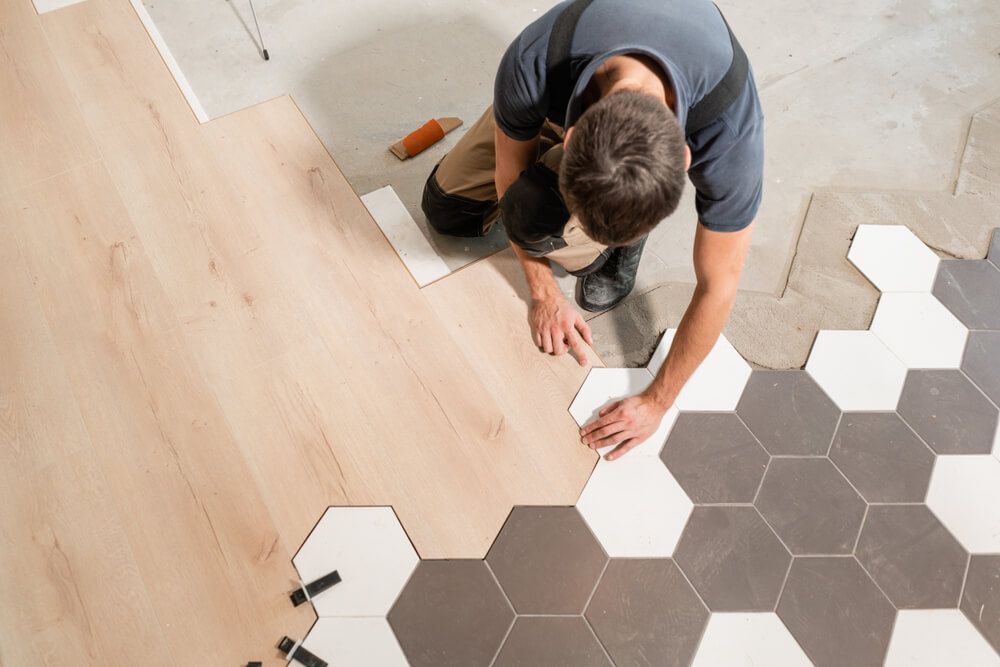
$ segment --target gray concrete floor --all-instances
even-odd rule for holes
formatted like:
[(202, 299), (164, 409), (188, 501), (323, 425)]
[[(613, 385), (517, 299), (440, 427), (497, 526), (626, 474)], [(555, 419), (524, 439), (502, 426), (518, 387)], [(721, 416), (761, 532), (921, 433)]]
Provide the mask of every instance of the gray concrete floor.
[[(741, 288), (770, 296), (783, 294), (806, 208), (813, 192), (828, 190), (952, 192), (972, 113), (1000, 95), (1000, 5), (993, 0), (882, 0), (833, 3), (723, 0), (719, 3), (751, 59), (766, 114), (766, 192)], [(271, 61), (260, 59), (248, 5), (244, 0), (145, 0), (149, 12), (209, 115), (215, 117), (285, 93), (293, 97), (360, 195), (391, 183), (421, 225), (418, 202), (422, 183), (433, 163), (460, 137), (461, 129), (417, 159), (400, 163), (385, 148), (432, 116), (459, 115), (471, 124), (490, 101), (496, 63), (512, 36), (554, 2), (463, 0), (391, 0), (368, 3), (322, 0), (259, 0), (256, 7)], [(690, 259), (695, 223), (691, 188), (679, 213), (656, 229), (643, 260), (636, 297), (668, 282), (679, 293), (694, 281)], [(467, 253), (485, 252), (504, 243), (499, 237), (474, 247), (428, 234), (451, 267), (462, 264)]]

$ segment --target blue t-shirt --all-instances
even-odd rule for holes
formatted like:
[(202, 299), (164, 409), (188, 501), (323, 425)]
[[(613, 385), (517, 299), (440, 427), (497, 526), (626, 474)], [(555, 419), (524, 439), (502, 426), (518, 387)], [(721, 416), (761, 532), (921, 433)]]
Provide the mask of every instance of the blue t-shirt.
[[(579, 19), (570, 49), (571, 92), (568, 99), (550, 99), (546, 83), (546, 58), (550, 32), (557, 15), (569, 4), (568, 0), (557, 5), (523, 30), (502, 57), (495, 83), (494, 111), (497, 124), (511, 139), (526, 140), (536, 137), (546, 119), (566, 128), (573, 125), (583, 111), (583, 94), (595, 70), (611, 56), (630, 53), (643, 54), (658, 63), (671, 83), (676, 99), (676, 115), (683, 128), (689, 109), (710, 92), (730, 68), (733, 52), (728, 29), (716, 6), (708, 0), (594, 0)], [(763, 115), (751, 70), (742, 95), (714, 122), (686, 138), (693, 157), (688, 175), (697, 192), (696, 205), (700, 223), (714, 231), (737, 231), (751, 224), (761, 201), (763, 166)]]

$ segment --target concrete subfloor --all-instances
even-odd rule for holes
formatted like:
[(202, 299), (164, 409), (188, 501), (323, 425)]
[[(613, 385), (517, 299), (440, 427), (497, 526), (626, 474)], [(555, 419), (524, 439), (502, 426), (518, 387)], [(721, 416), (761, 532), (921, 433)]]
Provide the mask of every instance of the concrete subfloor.
[[(830, 309), (788, 288), (789, 272), (809, 205), (826, 207), (827, 191), (952, 194), (973, 113), (1000, 95), (1000, 5), (990, 0), (955, 1), (931, 0), (829, 3), (728, 0), (719, 3), (751, 59), (767, 118), (765, 192), (735, 316), (726, 333), (749, 360), (769, 367), (794, 367), (802, 364), (817, 326), (865, 329), (871, 308), (856, 306), (840, 319), (828, 317)], [(209, 116), (216, 117), (282, 94), (291, 94), (360, 195), (390, 183), (422, 226), (418, 203), (422, 183), (433, 164), (460, 136), (461, 129), (415, 160), (399, 163), (385, 147), (432, 116), (459, 115), (471, 124), (490, 101), (496, 63), (513, 36), (554, 2), (433, 0), (354, 3), (307, 0), (261, 1), (255, 6), (271, 61), (260, 59), (249, 7), (244, 1), (146, 0), (147, 8)], [(660, 329), (677, 323), (694, 279), (690, 259), (695, 223), (691, 188), (679, 212), (656, 230), (646, 250), (635, 295), (622, 308), (593, 320), (598, 334), (597, 352), (610, 364), (643, 362)], [(500, 236), (474, 244), (429, 236), (451, 267), (504, 244)], [(824, 300), (850, 304), (864, 280), (857, 276), (846, 285), (827, 280)], [(858, 219), (835, 219), (844, 242), (858, 223), (877, 223), (878, 208), (848, 207)], [(824, 251), (818, 263), (841, 265), (844, 255)], [(761, 326), (759, 319), (781, 320), (781, 326)], [(993, 224), (983, 220), (984, 235)]]

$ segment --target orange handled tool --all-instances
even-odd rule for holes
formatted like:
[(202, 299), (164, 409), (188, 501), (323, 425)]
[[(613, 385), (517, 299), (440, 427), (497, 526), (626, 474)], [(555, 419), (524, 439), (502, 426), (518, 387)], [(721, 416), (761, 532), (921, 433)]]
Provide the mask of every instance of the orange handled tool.
[(437, 119), (432, 119), (419, 128), (391, 146), (389, 150), (401, 160), (415, 156), (443, 138), (446, 134), (460, 126), (463, 122), (460, 118), (452, 117), (444, 117)]

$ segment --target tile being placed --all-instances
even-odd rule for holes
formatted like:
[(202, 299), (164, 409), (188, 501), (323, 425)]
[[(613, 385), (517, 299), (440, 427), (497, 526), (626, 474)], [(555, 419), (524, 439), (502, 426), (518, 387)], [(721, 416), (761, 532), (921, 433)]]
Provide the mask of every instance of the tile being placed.
[[(569, 408), (570, 414), (580, 427), (597, 419), (602, 408), (620, 399), (639, 394), (649, 386), (653, 378), (645, 369), (607, 368), (592, 368)], [(651, 437), (628, 452), (628, 457), (647, 456), (657, 456), (677, 418), (678, 410), (672, 406), (664, 416), (657, 430)], [(614, 446), (599, 449), (602, 456), (610, 452)]]
[(967, 328), (930, 293), (888, 293), (881, 295), (870, 329), (908, 368), (956, 368), (960, 366), (968, 332)]
[(422, 287), (449, 274), (451, 270), (429, 242), (391, 186), (386, 186), (360, 197), (370, 214), (387, 238), (418, 285)]
[(661, 452), (661, 459), (693, 501), (697, 503), (752, 503), (770, 457), (734, 413), (682, 413), (678, 419)]
[(441, 665), (489, 666), (514, 621), (514, 613), (483, 560), (459, 560), (421, 561), (388, 616), (388, 620), (410, 664), (414, 667), (437, 667)]
[(811, 667), (812, 664), (775, 613), (713, 613), (703, 636), (693, 663), (691, 667), (752, 667), (756, 665), (780, 667)]
[(958, 370), (917, 370), (909, 372), (902, 393), (898, 408), (899, 414), (927, 444), (932, 449), (939, 454), (986, 454), (992, 451), (994, 437), (997, 431), (998, 408)]
[(933, 453), (896, 413), (859, 413), (844, 413), (834, 439), (830, 453), (830, 459), (868, 502), (924, 502), (935, 458)]
[(752, 506), (695, 507), (679, 544), (674, 558), (711, 611), (773, 611), (792, 557)]
[(773, 455), (826, 455), (841, 412), (831, 399), (822, 391), (809, 374), (801, 370), (754, 370), (736, 409), (739, 416), (768, 452)]
[(317, 620), (302, 643), (303, 647), (330, 664), (340, 667), (367, 667), (372, 664), (387, 667), (406, 667), (408, 663), (386, 619), (382, 617), (325, 617)]
[(518, 614), (580, 614), (607, 561), (603, 550), (575, 508), (571, 507), (514, 507), (486, 557), (487, 562)]
[[(720, 335), (715, 345), (681, 391), (675, 403), (680, 411), (730, 411), (735, 410), (751, 373), (751, 368), (724, 336)], [(650, 373), (655, 376), (666, 358), (677, 330), (668, 328), (664, 333), (647, 367)]]
[(562, 665), (571, 665), (575, 667), (611, 667), (612, 664), (584, 619), (580, 616), (522, 617), (517, 618), (494, 663), (494, 667), (514, 667)]
[(851, 553), (862, 523), (867, 504), (827, 458), (776, 458), (771, 461), (755, 503), (758, 510), (794, 555), (826, 555)]
[(990, 455), (974, 456), (942, 456), (938, 457), (931, 480), (926, 503), (940, 520), (958, 539), (967, 550), (973, 553), (1000, 552), (1000, 460)]
[(859, 225), (847, 256), (849, 261), (882, 292), (926, 292), (931, 290), (940, 261), (937, 255), (905, 226)]
[(932, 293), (967, 327), (974, 330), (1000, 330), (1000, 269), (989, 260), (942, 260)]
[(873, 666), (882, 664), (890, 638), (896, 611), (855, 559), (848, 557), (795, 558), (776, 610), (778, 615), (816, 667)]
[(659, 667), (689, 665), (710, 614), (671, 559), (612, 559), (597, 587), (585, 613), (586, 618), (613, 661), (619, 665), (655, 665)]
[(577, 508), (610, 557), (664, 557), (672, 554), (693, 506), (692, 502), (664, 465), (659, 460), (629, 454), (615, 461), (596, 466), (577, 503)]
[(972, 555), (960, 605), (962, 611), (970, 621), (982, 634), (996, 651), (1000, 652), (1000, 554), (991, 555)]
[(312, 599), (312, 603), (318, 616), (385, 616), (417, 564), (418, 557), (391, 507), (331, 507), (324, 514), (293, 559), (293, 563), (302, 581), (308, 583), (337, 569), (342, 582)]
[(935, 609), (931, 610), (905, 610), (899, 612), (886, 657), (885, 667), (939, 667), (945, 665), (972, 667), (1000, 667), (1000, 657), (960, 612), (952, 609)]
[(1000, 331), (978, 332), (974, 331), (970, 334), (961, 368), (972, 381), (996, 404), (1000, 404)]
[(906, 366), (870, 331), (820, 331), (804, 368), (843, 411), (858, 411), (893, 410), (896, 406), (906, 374)]
[(957, 607), (969, 555), (929, 510), (923, 505), (875, 505), (869, 508), (856, 551), (857, 559), (898, 609), (929, 608), (950, 608)]

